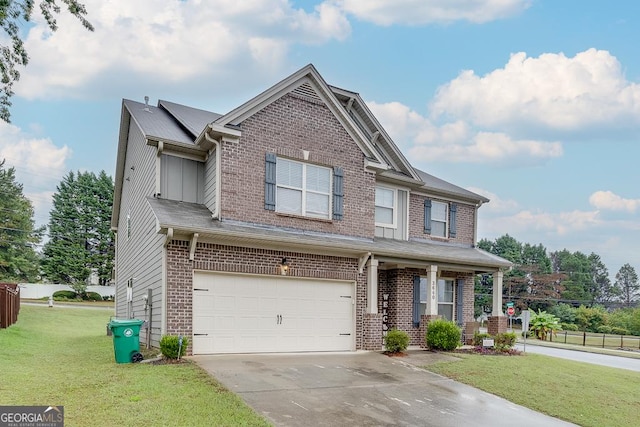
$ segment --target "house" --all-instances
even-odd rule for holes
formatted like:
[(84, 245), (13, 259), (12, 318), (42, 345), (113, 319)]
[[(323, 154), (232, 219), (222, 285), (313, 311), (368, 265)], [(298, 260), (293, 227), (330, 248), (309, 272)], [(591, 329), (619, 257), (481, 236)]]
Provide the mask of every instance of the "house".
[(148, 320), (140, 339), (156, 346), (164, 333), (190, 337), (189, 354), (226, 353), (372, 350), (382, 349), (384, 332), (393, 327), (409, 332), (412, 346), (423, 343), (426, 323), (440, 316), (463, 324), (473, 321), (474, 275), (493, 274), (493, 312), (488, 324), (491, 332), (506, 331), (506, 319), (502, 311), (502, 273), (511, 263), (475, 247), (478, 209), (488, 199), (413, 168), (356, 92), (328, 85), (312, 65), (308, 65), (231, 111), (222, 115), (160, 100), (157, 105), (123, 100), (118, 149), (112, 227), (116, 234), (116, 315)]

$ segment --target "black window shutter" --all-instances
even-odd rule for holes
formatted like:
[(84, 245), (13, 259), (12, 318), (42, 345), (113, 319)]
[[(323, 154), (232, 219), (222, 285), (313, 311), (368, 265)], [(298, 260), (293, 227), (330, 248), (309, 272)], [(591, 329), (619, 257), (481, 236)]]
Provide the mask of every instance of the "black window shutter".
[(456, 237), (457, 222), (456, 216), (457, 218), (457, 204), (453, 203), (451, 203), (450, 208), (450, 218), (449, 235), (452, 239)]
[(464, 317), (463, 318), (464, 295), (464, 291), (465, 279), (457, 279), (456, 310), (456, 323), (459, 325), (463, 325), (463, 321)]
[(420, 323), (420, 277), (415, 275), (413, 286), (413, 323), (415, 327), (419, 327)]
[(431, 208), (432, 204), (430, 199), (426, 199), (424, 202), (424, 233), (429, 234), (431, 234)]
[(333, 198), (333, 220), (343, 220), (344, 208), (343, 202), (344, 198), (343, 184), (344, 176), (343, 169), (338, 167), (334, 167)]
[(265, 170), (265, 209), (274, 211), (276, 207), (276, 155), (273, 153), (266, 153)]

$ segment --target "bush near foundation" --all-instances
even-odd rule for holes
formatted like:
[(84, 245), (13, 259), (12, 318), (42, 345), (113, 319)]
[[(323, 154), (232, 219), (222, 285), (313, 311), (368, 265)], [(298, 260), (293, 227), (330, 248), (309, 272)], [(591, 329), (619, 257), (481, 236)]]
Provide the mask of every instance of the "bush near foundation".
[(410, 339), (409, 335), (404, 331), (399, 330), (395, 329), (390, 329), (384, 339), (386, 351), (390, 353), (396, 353), (405, 351), (409, 345)]
[(160, 341), (160, 348), (161, 352), (165, 358), (172, 359), (177, 359), (185, 355), (188, 344), (188, 340), (186, 337), (182, 337), (182, 344), (180, 348), (179, 336), (171, 335), (164, 335)]
[(456, 349), (461, 344), (461, 329), (453, 322), (440, 319), (428, 323), (426, 334), (426, 344), (428, 348), (435, 350), (451, 351)]

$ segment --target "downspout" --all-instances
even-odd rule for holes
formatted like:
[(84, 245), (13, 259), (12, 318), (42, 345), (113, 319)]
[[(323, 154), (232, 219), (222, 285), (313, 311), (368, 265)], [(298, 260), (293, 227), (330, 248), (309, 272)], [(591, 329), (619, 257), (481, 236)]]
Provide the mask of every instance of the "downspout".
[(204, 134), (205, 139), (215, 145), (216, 177), (216, 185), (215, 198), (216, 202), (214, 211), (211, 217), (215, 219), (220, 219), (220, 215), (221, 209), (220, 210), (221, 196), (221, 155), (220, 148), (221, 150), (221, 145), (219, 141), (215, 139), (210, 137), (208, 133), (210, 126)]
[(162, 140), (158, 141), (156, 160), (156, 171), (155, 188), (154, 197), (161, 197), (161, 157), (163, 152), (164, 144)]

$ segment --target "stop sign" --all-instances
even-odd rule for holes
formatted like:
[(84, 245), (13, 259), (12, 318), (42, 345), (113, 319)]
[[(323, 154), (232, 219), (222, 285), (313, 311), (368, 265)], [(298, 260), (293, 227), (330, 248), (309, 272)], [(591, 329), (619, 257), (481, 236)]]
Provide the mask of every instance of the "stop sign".
[(515, 313), (515, 308), (512, 306), (511, 306), (507, 308), (507, 313), (509, 316), (513, 316)]

